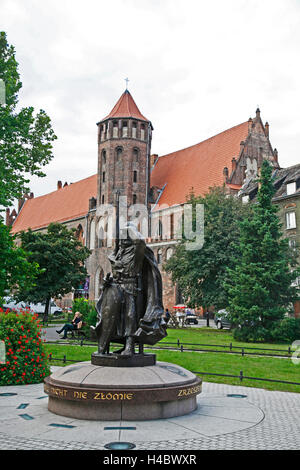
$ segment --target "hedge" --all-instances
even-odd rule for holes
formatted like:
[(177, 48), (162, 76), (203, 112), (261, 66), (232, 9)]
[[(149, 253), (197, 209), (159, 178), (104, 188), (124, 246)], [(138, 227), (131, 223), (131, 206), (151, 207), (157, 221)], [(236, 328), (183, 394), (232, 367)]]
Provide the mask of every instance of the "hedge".
[(40, 322), (37, 315), (34, 315), (28, 311), (11, 312), (0, 309), (0, 341), (4, 341), (6, 354), (4, 362), (0, 363), (0, 385), (13, 385), (41, 383), (46, 376), (50, 375), (50, 369), (47, 356), (43, 342), (41, 338), (41, 329)]

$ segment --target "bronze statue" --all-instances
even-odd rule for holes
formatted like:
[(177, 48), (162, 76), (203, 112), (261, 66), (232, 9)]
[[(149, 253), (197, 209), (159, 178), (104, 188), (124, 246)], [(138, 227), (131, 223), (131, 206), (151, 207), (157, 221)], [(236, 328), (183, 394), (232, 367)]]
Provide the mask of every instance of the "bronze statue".
[(162, 279), (152, 250), (146, 244), (141, 235), (133, 224), (127, 224), (125, 236), (116, 242), (115, 250), (109, 257), (112, 268), (112, 277), (109, 273), (104, 280), (102, 293), (96, 306), (98, 314), (98, 321), (94, 330), (97, 336), (98, 344), (98, 354), (104, 355), (109, 353), (109, 345), (111, 341), (123, 344), (123, 349), (113, 352), (122, 356), (133, 356), (135, 344), (139, 344), (139, 352), (143, 353), (143, 344), (153, 345), (161, 339), (166, 336), (166, 323), (163, 318), (164, 310), (162, 302)]

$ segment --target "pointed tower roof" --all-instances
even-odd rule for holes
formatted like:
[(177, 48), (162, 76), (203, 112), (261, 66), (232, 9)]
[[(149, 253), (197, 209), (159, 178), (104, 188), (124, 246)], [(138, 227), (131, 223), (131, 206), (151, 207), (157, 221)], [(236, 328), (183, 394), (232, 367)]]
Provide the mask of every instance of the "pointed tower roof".
[(126, 89), (117, 102), (111, 111), (102, 121), (111, 118), (132, 118), (141, 120), (149, 122), (149, 120), (142, 115), (137, 106), (130, 92)]

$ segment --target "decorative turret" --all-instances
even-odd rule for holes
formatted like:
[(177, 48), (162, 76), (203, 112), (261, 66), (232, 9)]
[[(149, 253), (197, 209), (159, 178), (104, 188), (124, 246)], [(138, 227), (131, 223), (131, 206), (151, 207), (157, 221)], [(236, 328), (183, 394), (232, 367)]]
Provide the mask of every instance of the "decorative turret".
[(129, 206), (136, 203), (141, 204), (148, 204), (150, 165), (151, 136), (153, 128), (151, 122), (141, 114), (130, 92), (126, 89), (111, 111), (107, 116), (97, 123), (98, 129), (98, 204), (115, 204), (116, 191), (119, 190), (121, 196), (127, 196), (127, 205)]

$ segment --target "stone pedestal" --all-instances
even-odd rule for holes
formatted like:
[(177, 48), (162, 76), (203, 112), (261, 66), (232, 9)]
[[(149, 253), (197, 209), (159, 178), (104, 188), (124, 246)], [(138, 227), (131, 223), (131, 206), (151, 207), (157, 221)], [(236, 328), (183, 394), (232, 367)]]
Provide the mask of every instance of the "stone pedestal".
[(46, 378), (44, 388), (49, 397), (48, 406), (49, 411), (64, 416), (80, 419), (105, 421), (122, 420), (146, 420), (175, 417), (191, 413), (197, 408), (196, 399), (197, 394), (201, 393), (202, 381), (192, 373), (177, 365), (158, 361), (155, 365), (140, 367), (120, 367), (95, 365), (90, 363), (79, 363), (62, 368), (55, 372), (51, 376)]

